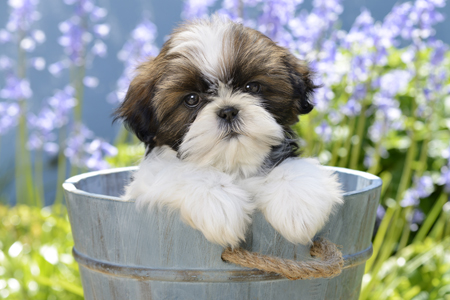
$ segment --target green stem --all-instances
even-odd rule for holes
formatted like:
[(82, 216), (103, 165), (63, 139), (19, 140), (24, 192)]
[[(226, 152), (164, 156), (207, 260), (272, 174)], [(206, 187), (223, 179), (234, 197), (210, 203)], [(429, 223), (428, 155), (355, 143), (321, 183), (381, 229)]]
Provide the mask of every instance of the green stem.
[(305, 117), (307, 117), (307, 127), (303, 130), (306, 142), (306, 144), (307, 144), (304, 152), (304, 156), (307, 157), (311, 156), (312, 155), (314, 150), (312, 149), (314, 148), (313, 141), (313, 128), (311, 128), (312, 120), (311, 114), (309, 114)]
[(124, 126), (122, 125), (116, 137), (114, 144), (117, 146), (125, 143), (128, 135), (128, 132)]
[(36, 201), (36, 206), (38, 207), (42, 207), (45, 202), (44, 190), (43, 173), (43, 153), (42, 149), (36, 151), (35, 162), (35, 175), (34, 173), (36, 186), (35, 185)]
[[(18, 134), (16, 138), (15, 168), (16, 200), (17, 204), (21, 202), (27, 204), (32, 205), (34, 201), (34, 197), (32, 171), (30, 152), (26, 149), (26, 142), (28, 138), (27, 122), (25, 112), (26, 114), (26, 103), (24, 99), (18, 99), (21, 112), (18, 123)], [(17, 34), (19, 35), (18, 44), (18, 67), (17, 71), (18, 77), (22, 79), (26, 77), (26, 52), (19, 46), (25, 35), (25, 31), (21, 31)]]
[(332, 166), (336, 166), (337, 162), (339, 149), (341, 148), (342, 142), (343, 141), (341, 138), (337, 138), (339, 139), (335, 140), (333, 144), (332, 155), (329, 165)]
[[(377, 174), (379, 171), (379, 164), (380, 158), (381, 146), (383, 139), (382, 135), (379, 140), (377, 142), (375, 146), (375, 151), (373, 159), (372, 166), (369, 168), (368, 173), (375, 174)], [(387, 131), (386, 128), (385, 122), (384, 122), (382, 131), (383, 133)]]
[(74, 76), (73, 85), (75, 88), (75, 97), (77, 101), (77, 104), (74, 109), (74, 114), (75, 122), (77, 122), (81, 123), (82, 119), (82, 112), (84, 91), (84, 87), (83, 80), (85, 73), (85, 67), (84, 62), (81, 66), (77, 67)]
[(31, 161), (30, 154), (26, 147), (27, 136), (28, 138), (26, 119), (24, 113), (26, 105), (22, 99), (21, 104), (22, 115), (19, 117), (18, 134), (16, 140), (15, 167), (16, 191), (17, 203), (22, 203), (30, 205), (34, 205), (34, 192)]
[(429, 236), (430, 237), (434, 240), (439, 241), (443, 238), (444, 228), (445, 230), (445, 224), (448, 218), (448, 213), (444, 212), (443, 211), (440, 215), (440, 216), (430, 233)]
[(346, 155), (340, 159), (339, 166), (340, 167), (346, 167), (347, 165), (350, 152), (351, 143), (351, 139), (355, 129), (356, 119), (353, 115), (353, 117), (349, 118), (348, 135), (345, 143), (344, 146), (347, 151)]
[(399, 250), (403, 249), (407, 245), (411, 231), (409, 226), (408, 226), (410, 222), (406, 219), (413, 213), (413, 207), (408, 207), (406, 208), (405, 208), (402, 215), (405, 221), (405, 226), (404, 226), (400, 240), (398, 244), (397, 250)]
[(238, 1), (237, 14), (240, 19), (243, 19), (244, 13), (244, 2), (243, 0), (240, 0)]
[(443, 212), (447, 215), (446, 222), (444, 232), (444, 237), (449, 237), (450, 235), (450, 214), (447, 210), (447, 212)]
[(402, 213), (402, 209), (399, 205), (405, 191), (411, 179), (412, 169), (412, 163), (414, 159), (416, 152), (416, 144), (414, 140), (414, 130), (411, 133), (411, 144), (408, 149), (403, 170), (400, 184), (397, 193), (396, 202), (397, 204), (393, 219), (397, 221), (397, 225), (396, 229), (390, 230), (387, 235), (386, 240), (383, 245), (383, 252), (380, 256), (379, 261), (374, 269), (379, 269), (383, 261), (388, 258), (394, 249), (397, 241), (400, 237), (400, 232), (404, 232), (403, 225), (407, 226), (406, 217), (405, 213)]
[(67, 168), (67, 161), (64, 152), (65, 147), (66, 127), (64, 126), (60, 128), (59, 135), (59, 147), (58, 160), (57, 177), (56, 194), (55, 198), (54, 207), (56, 207), (60, 206), (63, 202), (63, 192), (62, 185), (66, 178)]
[(397, 191), (396, 200), (398, 204), (401, 200), (405, 191), (410, 183), (412, 174), (412, 164), (414, 159), (416, 155), (416, 150), (417, 146), (415, 140), (415, 134), (413, 130), (411, 130), (410, 138), (411, 142), (411, 144), (407, 151), (407, 152), (403, 169), (400, 183)]
[(427, 217), (417, 233), (413, 240), (413, 243), (418, 243), (423, 242), (423, 241), (442, 211), (442, 209), (444, 205), (448, 200), (448, 195), (444, 193), (442, 193), (427, 216)]
[(426, 169), (427, 169), (428, 147), (430, 141), (430, 137), (431, 133), (430, 130), (427, 130), (428, 133), (423, 141), (422, 148), (421, 146), (421, 151), (419, 160), (419, 164), (418, 168), (416, 172), (418, 177), (421, 177)]
[[(421, 150), (418, 167), (416, 171), (416, 175), (420, 178), (423, 174), (424, 170), (426, 170), (427, 166), (428, 148), (429, 139), (429, 135), (427, 135), (424, 140), (422, 144)], [(409, 227), (405, 225), (398, 247), (398, 249), (402, 249), (402, 248), (406, 247), (407, 243), (408, 243), (410, 234), (411, 232)], [(412, 212), (413, 214), (413, 207), (409, 207), (405, 209), (404, 214), (405, 218), (407, 218)]]
[(360, 150), (362, 146), (363, 134), (364, 134), (366, 119), (366, 115), (367, 105), (363, 102), (357, 125), (357, 134), (356, 136), (357, 138), (355, 142), (352, 146), (352, 151), (350, 161), (350, 169), (356, 169), (359, 158)]
[(372, 268), (374, 264), (377, 259), (378, 254), (385, 239), (385, 238), (387, 231), (390, 227), (389, 225), (391, 224), (395, 209), (395, 207), (388, 207), (379, 227), (373, 243), (373, 253), (370, 259), (367, 261), (365, 271), (366, 269), (366, 273), (370, 271)]
[(398, 216), (400, 215), (401, 209), (397, 207), (394, 212), (394, 214), (392, 218), (393, 222), (390, 227), (385, 240), (380, 250), (377, 261), (373, 268), (372, 274), (377, 274), (381, 268), (384, 262), (390, 257), (392, 253), (395, 249), (397, 240), (399, 239), (400, 233), (404, 225), (404, 220)]
[[(375, 259), (374, 255), (367, 263), (371, 262), (372, 265), (366, 266), (366, 272), (370, 270), (370, 274), (379, 274), (379, 270), (380, 270), (383, 264), (390, 255), (395, 245), (387, 237), (385, 241), (381, 240), (380, 247), (382, 242), (382, 248), (377, 246), (377, 251), (378, 255), (374, 264)], [(388, 225), (391, 225), (389, 228), (391, 232), (398, 230), (398, 225), (402, 225), (397, 223), (396, 224), (397, 213), (399, 210), (395, 208), (389, 208), (384, 218), (388, 217), (389, 219), (387, 222)], [(378, 280), (374, 275), (364, 288), (361, 293), (360, 299), (366, 299)], [(392, 218), (389, 218), (392, 213), (393, 213)], [(392, 220), (392, 225), (391, 223), (388, 221)], [(374, 251), (375, 249), (375, 242), (374, 244)]]
[(376, 175), (379, 171), (379, 165), (378, 165), (380, 160), (380, 156), (379, 151), (380, 151), (380, 147), (379, 147), (381, 143), (380, 142), (376, 144), (375, 152), (373, 157), (373, 161), (371, 166), (367, 172)]

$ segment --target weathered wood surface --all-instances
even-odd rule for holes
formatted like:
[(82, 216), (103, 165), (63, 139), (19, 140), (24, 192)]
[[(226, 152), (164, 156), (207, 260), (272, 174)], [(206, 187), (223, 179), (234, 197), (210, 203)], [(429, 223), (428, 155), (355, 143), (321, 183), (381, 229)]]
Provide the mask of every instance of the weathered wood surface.
[[(118, 198), (125, 184), (129, 182), (132, 168), (123, 168), (80, 175), (67, 180), (64, 185), (69, 215), (75, 243), (74, 252), (80, 267), (85, 298), (112, 300), (137, 299), (288, 299), (358, 299), (365, 264), (360, 262), (370, 256), (371, 240), (382, 182), (378, 177), (365, 173), (334, 167), (345, 189), (345, 204), (336, 211), (325, 227), (317, 236), (322, 236), (341, 246), (347, 265), (353, 263), (358, 265), (347, 266), (340, 276), (330, 279), (303, 280), (291, 281), (274, 274), (268, 274), (223, 262), (220, 257), (223, 250), (220, 246), (209, 243), (199, 232), (184, 224), (176, 213), (168, 215), (166, 211), (137, 211), (133, 202), (123, 202)], [(310, 259), (308, 247), (290, 244), (269, 225), (261, 214), (256, 213), (247, 235), (245, 249), (279, 257), (301, 260)]]

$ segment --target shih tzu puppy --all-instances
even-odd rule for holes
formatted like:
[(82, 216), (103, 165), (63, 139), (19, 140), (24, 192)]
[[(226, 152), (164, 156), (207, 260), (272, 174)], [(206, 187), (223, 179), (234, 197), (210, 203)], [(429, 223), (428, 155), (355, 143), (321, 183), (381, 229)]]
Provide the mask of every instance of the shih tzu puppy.
[(182, 219), (194, 228), (200, 230), (209, 241), (225, 246), (236, 247), (243, 238), (255, 208), (261, 210), (267, 220), (280, 234), (293, 243), (307, 244), (323, 226), (335, 206), (343, 202), (339, 184), (332, 172), (320, 166), (316, 160), (297, 158), (297, 146), (294, 133), (290, 127), (298, 121), (298, 115), (309, 113), (313, 108), (310, 98), (315, 88), (308, 66), (260, 32), (215, 15), (209, 19), (194, 21), (175, 30), (163, 47), (158, 56), (141, 64), (121, 106), (115, 112), (146, 146), (146, 154), (123, 196), (124, 200), (135, 199), (138, 207), (163, 208), (179, 211)]

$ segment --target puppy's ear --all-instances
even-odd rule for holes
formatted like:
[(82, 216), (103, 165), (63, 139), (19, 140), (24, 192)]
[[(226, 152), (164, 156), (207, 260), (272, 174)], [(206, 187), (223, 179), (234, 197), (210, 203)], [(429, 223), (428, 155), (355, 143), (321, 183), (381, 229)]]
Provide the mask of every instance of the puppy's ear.
[(291, 78), (291, 83), (293, 88), (294, 108), (298, 114), (307, 114), (312, 110), (314, 106), (311, 98), (316, 88), (321, 87), (316, 85), (315, 85), (312, 79), (313, 73), (309, 68), (306, 63), (298, 59), (293, 55), (289, 53), (286, 59), (286, 66)]
[(115, 120), (122, 119), (126, 127), (135, 133), (138, 138), (144, 143), (149, 151), (156, 145), (154, 139), (158, 130), (159, 124), (155, 111), (153, 102), (153, 98), (155, 91), (155, 86), (159, 77), (158, 64), (154, 61), (157, 59), (152, 59), (138, 66), (138, 74), (131, 82), (124, 100), (120, 107), (114, 112)]

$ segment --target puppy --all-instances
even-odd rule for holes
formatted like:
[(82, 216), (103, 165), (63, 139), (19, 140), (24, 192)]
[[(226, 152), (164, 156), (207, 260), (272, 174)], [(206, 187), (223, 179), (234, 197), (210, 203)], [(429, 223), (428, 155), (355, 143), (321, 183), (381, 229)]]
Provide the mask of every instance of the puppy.
[(156, 57), (141, 64), (121, 106), (116, 110), (116, 117), (122, 120), (146, 146), (146, 154), (123, 196), (124, 200), (135, 199), (138, 207), (161, 208), (178, 211), (184, 221), (194, 228), (200, 230), (209, 241), (225, 246), (236, 247), (244, 237), (254, 209), (261, 210), (270, 224), (290, 242), (307, 244), (323, 226), (335, 206), (343, 202), (340, 187), (336, 177), (315, 160), (297, 158), (295, 135), (290, 126), (298, 122), (298, 115), (309, 113), (313, 108), (311, 97), (317, 86), (313, 83), (308, 66), (261, 33), (218, 16), (188, 23), (175, 30)]

